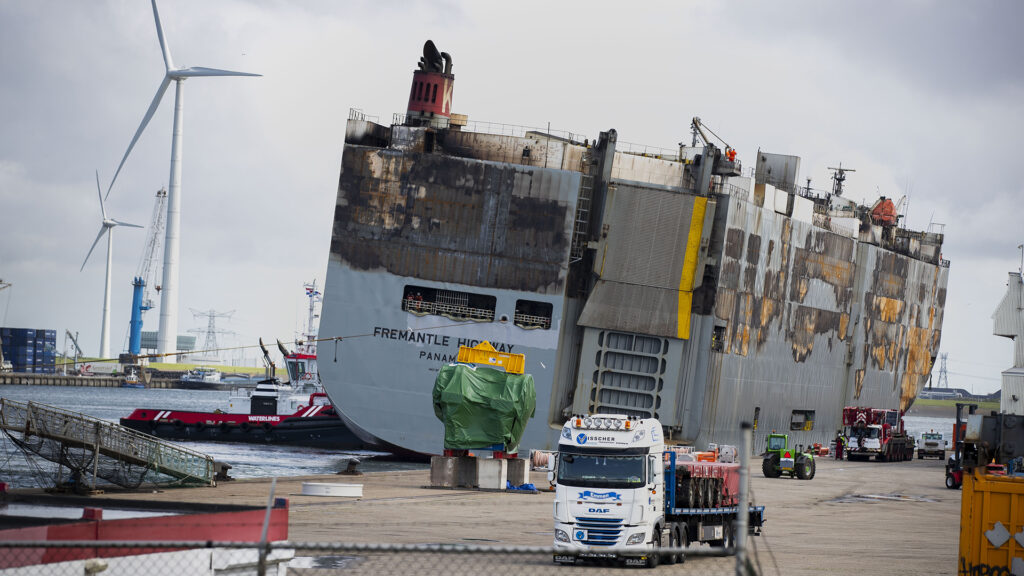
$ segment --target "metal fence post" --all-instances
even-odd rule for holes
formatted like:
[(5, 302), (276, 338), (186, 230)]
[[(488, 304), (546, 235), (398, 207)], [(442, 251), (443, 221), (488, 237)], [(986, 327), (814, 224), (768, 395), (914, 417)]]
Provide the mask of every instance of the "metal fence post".
[(272, 479), (261, 537), (260, 541), (257, 571), (258, 576), (266, 576), (266, 560), (271, 546), (267, 540), (271, 511), (273, 507), (276, 484), (276, 476)]
[(736, 549), (736, 576), (743, 576), (746, 572), (746, 546), (749, 518), (749, 481), (752, 444), (752, 425), (745, 421), (741, 423), (742, 437), (740, 477), (738, 511), (736, 525), (735, 545)]

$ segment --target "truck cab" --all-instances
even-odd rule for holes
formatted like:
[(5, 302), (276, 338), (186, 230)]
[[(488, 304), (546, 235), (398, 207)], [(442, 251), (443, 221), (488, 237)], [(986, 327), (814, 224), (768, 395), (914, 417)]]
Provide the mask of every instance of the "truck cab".
[(847, 440), (848, 452), (852, 454), (875, 455), (881, 452), (882, 448), (882, 441), (883, 433), (882, 426), (878, 425), (869, 425), (859, 428), (850, 428), (847, 433)]
[(922, 433), (917, 449), (918, 459), (922, 459), (926, 456), (933, 456), (945, 461), (945, 452), (947, 445), (941, 433), (931, 431)]
[(663, 454), (665, 447), (660, 422), (655, 419), (636, 419), (620, 414), (576, 416), (563, 425), (555, 464), (554, 549), (574, 553), (563, 557), (555, 556), (556, 562), (573, 562), (576, 556), (596, 558), (626, 557), (627, 562), (648, 563), (647, 552), (662, 545), (662, 531), (665, 527), (664, 465)]

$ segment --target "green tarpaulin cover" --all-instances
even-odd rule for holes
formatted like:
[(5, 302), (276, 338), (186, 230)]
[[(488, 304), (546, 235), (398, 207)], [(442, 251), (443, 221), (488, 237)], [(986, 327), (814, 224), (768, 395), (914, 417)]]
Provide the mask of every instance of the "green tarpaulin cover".
[(433, 403), (436, 417), (443, 422), (445, 428), (444, 449), (478, 449), (501, 444), (506, 452), (516, 453), (528, 420), (534, 415), (536, 404), (536, 395), (533, 377), (528, 374), (512, 374), (482, 366), (475, 367), (463, 364), (452, 364), (442, 368), (435, 382), (433, 390)]

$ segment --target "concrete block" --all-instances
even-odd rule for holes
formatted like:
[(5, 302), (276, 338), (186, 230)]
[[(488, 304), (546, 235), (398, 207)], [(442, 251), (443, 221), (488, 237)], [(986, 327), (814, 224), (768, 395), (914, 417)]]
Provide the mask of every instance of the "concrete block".
[(508, 482), (515, 486), (519, 486), (529, 482), (529, 460), (518, 458), (507, 460), (507, 470), (508, 468), (507, 478)]
[(504, 459), (487, 459), (481, 458), (476, 460), (476, 464), (478, 487), (482, 489), (506, 489), (508, 477), (508, 461)]
[(454, 488), (459, 487), (474, 487), (478, 486), (476, 460), (472, 457), (456, 457), (434, 456), (431, 459), (431, 468), (430, 479), (432, 487)]

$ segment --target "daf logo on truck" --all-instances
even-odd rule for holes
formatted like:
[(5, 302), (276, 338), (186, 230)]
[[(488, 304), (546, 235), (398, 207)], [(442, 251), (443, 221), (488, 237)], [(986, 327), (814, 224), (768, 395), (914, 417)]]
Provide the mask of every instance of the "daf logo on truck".
[(606, 508), (589, 508), (588, 511), (590, 513), (598, 513), (605, 514), (610, 512), (610, 509)]

